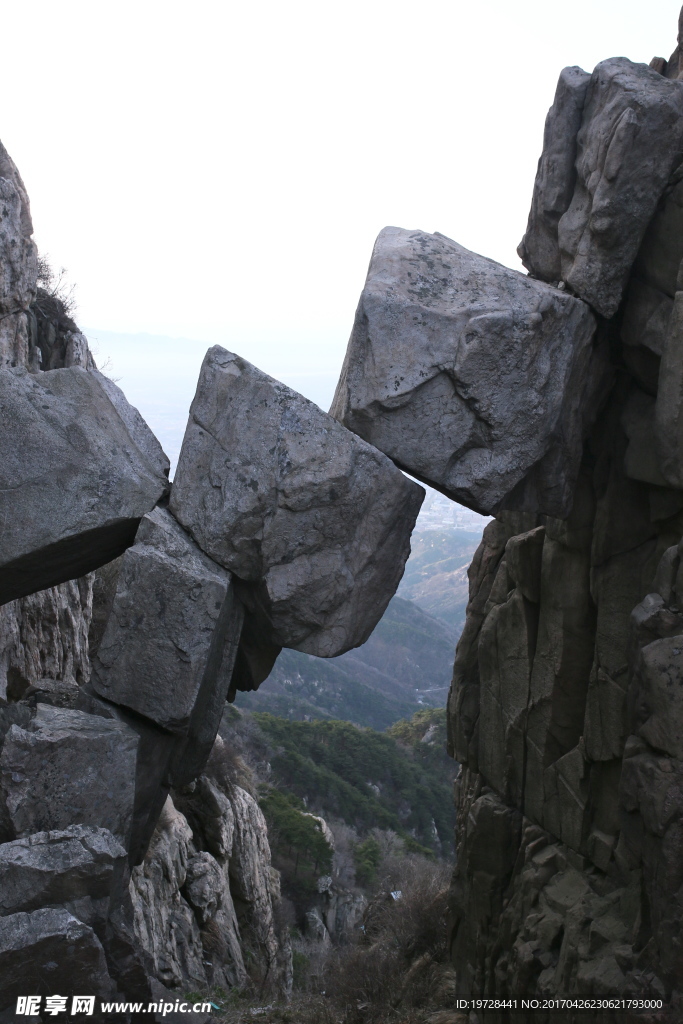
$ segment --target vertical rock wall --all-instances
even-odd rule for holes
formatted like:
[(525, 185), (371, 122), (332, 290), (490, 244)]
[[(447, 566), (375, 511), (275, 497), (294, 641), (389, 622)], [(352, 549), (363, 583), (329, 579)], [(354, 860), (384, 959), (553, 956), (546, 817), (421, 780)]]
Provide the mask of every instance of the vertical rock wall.
[[(462, 995), (661, 999), (668, 1008), (661, 1020), (680, 1020), (683, 1013), (683, 745), (683, 576), (680, 571), (683, 528), (683, 467), (680, 427), (683, 332), (678, 314), (682, 244), (680, 170), (675, 170), (640, 246), (620, 309), (603, 329), (608, 332), (615, 384), (585, 447), (571, 515), (564, 521), (537, 514), (503, 512), (488, 526), (470, 569), (470, 598), (465, 629), (458, 645), (449, 708), (451, 750), (462, 767), (456, 786), (459, 821), (452, 895), (452, 952)], [(486, 1012), (484, 1022), (503, 1020), (499, 1014)]]

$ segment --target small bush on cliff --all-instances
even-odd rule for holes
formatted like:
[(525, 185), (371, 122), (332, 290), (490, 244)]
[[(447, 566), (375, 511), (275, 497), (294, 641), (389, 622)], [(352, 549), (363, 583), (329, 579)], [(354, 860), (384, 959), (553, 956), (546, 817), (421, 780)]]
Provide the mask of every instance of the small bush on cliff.
[(49, 258), (41, 253), (38, 257), (37, 291), (33, 306), (34, 312), (41, 316), (54, 322), (60, 329), (70, 331), (79, 331), (73, 318), (76, 311), (75, 286), (68, 283), (66, 269), (62, 267), (56, 273), (52, 268)]

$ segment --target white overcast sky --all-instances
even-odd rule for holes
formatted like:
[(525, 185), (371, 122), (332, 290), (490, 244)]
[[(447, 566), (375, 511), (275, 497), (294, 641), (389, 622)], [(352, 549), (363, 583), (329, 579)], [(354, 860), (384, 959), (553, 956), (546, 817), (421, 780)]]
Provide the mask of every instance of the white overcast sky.
[(590, 71), (600, 59), (622, 55), (647, 63), (655, 55), (668, 57), (675, 44), (679, 6), (675, 2), (631, 0), (507, 0), (384, 0), (228, 2), (26, 0), (3, 6), (1, 138), (18, 165), (29, 192), (38, 247), (77, 284), (78, 322), (87, 328), (100, 361), (109, 358), (111, 371), (172, 450), (178, 443), (206, 344), (222, 343), (326, 406), (333, 390), (375, 236), (385, 224), (441, 231), (468, 247), (511, 266), (519, 266), (515, 251), (525, 225), (545, 116), (562, 66), (575, 63)]

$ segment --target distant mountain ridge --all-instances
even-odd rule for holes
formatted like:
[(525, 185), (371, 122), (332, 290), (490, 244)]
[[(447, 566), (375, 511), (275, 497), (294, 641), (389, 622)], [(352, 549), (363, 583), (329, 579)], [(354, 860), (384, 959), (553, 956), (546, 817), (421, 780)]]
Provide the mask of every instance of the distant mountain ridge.
[(451, 677), (454, 645), (446, 626), (410, 601), (395, 596), (368, 641), (363, 646), (334, 659), (320, 659), (291, 650), (283, 650), (271, 674), (256, 693), (239, 693), (235, 702), (239, 707), (255, 711), (266, 711), (292, 720), (341, 719), (382, 731), (399, 719), (409, 717), (421, 707), (444, 707)]
[(406, 565), (405, 572), (397, 593), (400, 597), (412, 601), (424, 611), (446, 624), (448, 633), (456, 643), (464, 624), (469, 585), (467, 571), (475, 551), (481, 540), (481, 531), (470, 532), (451, 528), (415, 530), (411, 540), (411, 555)]

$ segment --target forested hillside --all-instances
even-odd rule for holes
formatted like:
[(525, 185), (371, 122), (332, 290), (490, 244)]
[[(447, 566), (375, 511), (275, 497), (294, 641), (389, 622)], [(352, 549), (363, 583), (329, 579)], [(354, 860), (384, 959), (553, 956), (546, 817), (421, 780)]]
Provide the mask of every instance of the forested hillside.
[(330, 821), (344, 822), (362, 837), (375, 828), (392, 831), (403, 837), (409, 848), (419, 847), (440, 857), (452, 849), (455, 818), (450, 792), (457, 765), (445, 755), (445, 709), (426, 709), (397, 724), (385, 733), (335, 720), (305, 722), (284, 720), (268, 713), (241, 712), (232, 707), (223, 719), (222, 736), (253, 772), (266, 813), (282, 805), (271, 797), (274, 791), (296, 798), (290, 805), (299, 806)]

